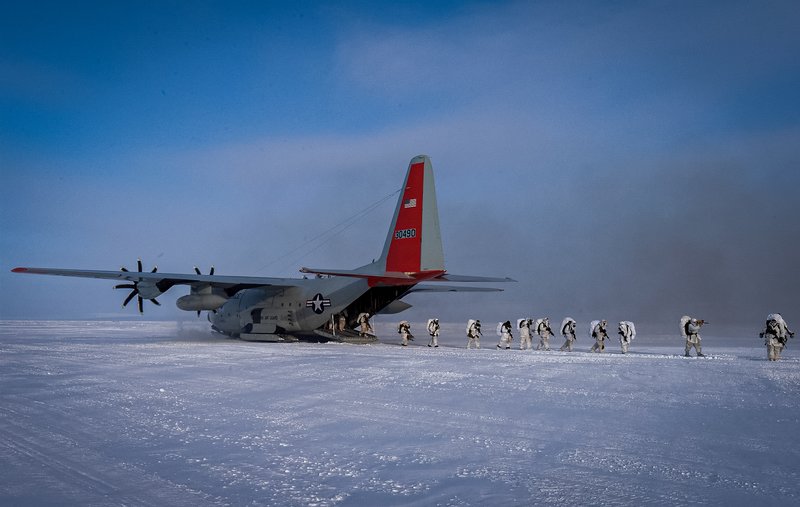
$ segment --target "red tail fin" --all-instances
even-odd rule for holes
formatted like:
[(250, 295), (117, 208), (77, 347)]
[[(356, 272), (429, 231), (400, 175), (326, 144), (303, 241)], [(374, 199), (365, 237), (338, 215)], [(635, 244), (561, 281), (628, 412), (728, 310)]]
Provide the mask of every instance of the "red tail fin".
[(381, 258), (387, 272), (415, 273), (427, 271), (444, 271), (444, 262), (432, 166), (429, 157), (421, 155), (411, 160), (405, 180)]

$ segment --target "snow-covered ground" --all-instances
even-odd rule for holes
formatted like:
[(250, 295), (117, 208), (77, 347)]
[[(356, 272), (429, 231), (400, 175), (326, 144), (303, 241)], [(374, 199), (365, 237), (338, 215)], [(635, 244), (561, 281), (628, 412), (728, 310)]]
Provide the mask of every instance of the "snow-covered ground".
[(207, 323), (95, 322), (0, 322), (0, 505), (608, 505), (799, 505), (800, 497), (800, 342), (792, 343), (779, 363), (769, 363), (757, 338), (745, 341), (705, 338), (706, 359), (683, 359), (680, 338), (656, 340), (640, 334), (627, 357), (613, 343), (605, 355), (588, 354), (589, 340), (580, 335), (576, 353), (495, 351), (496, 336), (485, 335), (482, 350), (467, 350), (459, 326), (447, 326), (440, 349), (428, 349), (420, 326), (413, 346), (403, 349), (388, 324), (378, 327), (386, 343), (374, 345), (247, 343), (209, 333)]

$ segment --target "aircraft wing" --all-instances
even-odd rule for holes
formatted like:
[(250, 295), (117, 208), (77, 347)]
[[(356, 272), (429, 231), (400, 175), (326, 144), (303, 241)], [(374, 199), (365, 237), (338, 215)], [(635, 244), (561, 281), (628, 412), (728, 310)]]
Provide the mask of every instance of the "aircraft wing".
[(204, 285), (224, 289), (230, 296), (243, 289), (268, 286), (287, 287), (296, 285), (297, 280), (280, 278), (212, 275), (182, 274), (151, 272), (123, 271), (83, 270), (71, 269), (23, 267), (18, 267), (11, 271), (15, 273), (19, 273), (105, 279), (130, 281), (135, 282), (149, 281), (156, 285), (160, 291), (164, 292), (175, 285)]

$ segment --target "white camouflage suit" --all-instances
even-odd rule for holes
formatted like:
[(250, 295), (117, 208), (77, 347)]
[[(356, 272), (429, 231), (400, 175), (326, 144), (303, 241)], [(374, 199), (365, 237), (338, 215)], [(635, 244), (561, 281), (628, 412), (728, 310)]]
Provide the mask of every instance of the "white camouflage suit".
[(607, 325), (607, 320), (598, 320), (590, 322), (590, 336), (596, 340), (590, 350), (590, 352), (604, 353), (604, 340), (608, 338), (606, 327)]
[(629, 345), (636, 335), (635, 325), (630, 321), (620, 321), (618, 325), (618, 333), (620, 336), (619, 341), (620, 339), (621, 350), (623, 354), (627, 353)]
[(365, 336), (373, 331), (370, 322), (370, 315), (365, 312), (359, 314), (357, 321), (360, 327), (360, 335)]
[(410, 339), (413, 340), (413, 336), (410, 332), (410, 325), (408, 321), (403, 320), (399, 323), (398, 328), (398, 332), (401, 336), (401, 346), (407, 346)]
[(429, 319), (427, 323), (427, 329), (430, 336), (431, 337), (429, 342), (428, 347), (438, 347), (438, 340), (440, 329), (440, 327), (438, 319)]
[(517, 326), (519, 330), (520, 336), (520, 350), (525, 350), (530, 349), (532, 345), (531, 338), (531, 331), (532, 319), (517, 319)]
[(549, 337), (553, 334), (549, 322), (549, 318), (546, 317), (541, 319), (537, 319), (535, 324), (536, 328), (536, 333), (540, 336), (539, 342), (537, 345), (536, 350), (543, 350), (548, 351), (550, 350), (549, 341)]
[(690, 357), (691, 348), (694, 347), (696, 351), (697, 357), (704, 357), (702, 350), (701, 339), (699, 332), (704, 321), (684, 315), (681, 319), (681, 332), (686, 341), (685, 346), (685, 357)]
[(561, 327), (561, 334), (565, 339), (565, 343), (561, 346), (560, 351), (573, 351), (573, 344), (576, 339), (576, 321), (570, 317), (566, 317), (562, 322)]
[(768, 315), (766, 323), (766, 329), (759, 334), (765, 341), (769, 361), (775, 361), (779, 360), (783, 349), (789, 338), (794, 336), (794, 332), (789, 329), (787, 324), (780, 314), (775, 313)]
[(499, 349), (510, 349), (513, 338), (512, 330), (510, 321), (506, 321), (498, 323), (497, 329), (497, 333), (500, 338), (500, 340), (496, 347)]
[(480, 338), (481, 334), (480, 325), (480, 320), (476, 320), (470, 319), (468, 321), (466, 331), (468, 340), (467, 349), (471, 349), (474, 344), (476, 349), (480, 349)]

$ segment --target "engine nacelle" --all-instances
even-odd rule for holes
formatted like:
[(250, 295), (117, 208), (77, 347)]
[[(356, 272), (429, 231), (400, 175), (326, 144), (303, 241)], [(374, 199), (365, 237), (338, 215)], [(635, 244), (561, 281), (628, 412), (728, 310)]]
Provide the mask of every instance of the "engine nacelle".
[(157, 297), (163, 293), (157, 286), (155, 282), (147, 280), (143, 280), (136, 283), (136, 289), (138, 290), (138, 294), (144, 299), (153, 299)]
[(229, 300), (225, 297), (217, 294), (190, 294), (179, 298), (176, 302), (177, 307), (182, 310), (189, 311), (212, 311), (217, 309), (224, 305)]

